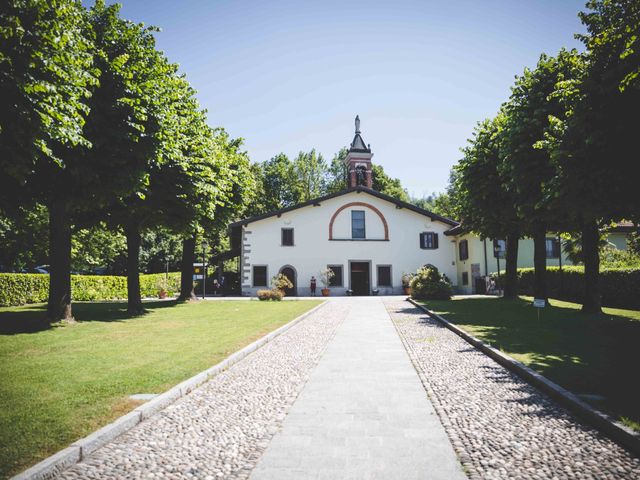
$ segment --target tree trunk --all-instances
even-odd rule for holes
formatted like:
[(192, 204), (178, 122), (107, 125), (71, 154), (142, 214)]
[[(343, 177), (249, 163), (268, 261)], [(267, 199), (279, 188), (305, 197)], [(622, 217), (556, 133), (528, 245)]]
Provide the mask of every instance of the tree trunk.
[(536, 226), (533, 233), (534, 247), (534, 298), (547, 300), (546, 269), (546, 224), (541, 224)]
[(193, 274), (193, 266), (195, 255), (196, 237), (195, 232), (192, 236), (183, 240), (182, 260), (181, 271), (181, 286), (180, 295), (178, 299), (180, 301), (198, 300), (194, 293)]
[(584, 274), (585, 289), (582, 310), (585, 313), (601, 313), (601, 301), (599, 283), (599, 266), (600, 262), (598, 249), (599, 239), (599, 232), (597, 222), (593, 221), (589, 222), (585, 222), (582, 227), (582, 252), (585, 269)]
[(514, 233), (506, 235), (506, 266), (504, 292), (504, 298), (516, 298), (518, 294), (517, 279), (517, 265), (518, 251), (519, 235)]
[(127, 246), (127, 310), (129, 315), (139, 315), (144, 313), (141, 297), (139, 271), (139, 257), (141, 241), (141, 237), (139, 225), (132, 221), (125, 225), (125, 231)]
[(50, 202), (49, 209), (50, 260), (49, 291), (47, 313), (48, 322), (65, 321), (73, 321), (71, 301), (71, 281), (70, 277), (71, 257), (71, 228), (66, 201), (62, 199), (55, 199)]

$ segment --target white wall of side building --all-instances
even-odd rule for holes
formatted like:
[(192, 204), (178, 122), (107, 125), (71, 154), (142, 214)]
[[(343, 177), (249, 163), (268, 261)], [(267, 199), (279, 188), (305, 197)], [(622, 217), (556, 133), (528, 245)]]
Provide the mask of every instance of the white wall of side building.
[[(315, 205), (310, 205), (252, 222), (243, 226), (242, 243), (242, 294), (255, 295), (256, 291), (263, 288), (255, 286), (253, 280), (253, 266), (267, 266), (267, 279), (271, 278), (287, 265), (296, 270), (298, 295), (308, 295), (311, 277), (316, 276), (318, 293), (322, 287), (319, 272), (329, 265), (343, 265), (343, 287), (331, 287), (332, 295), (343, 295), (350, 286), (350, 261), (370, 262), (370, 287), (379, 290), (380, 295), (402, 293), (402, 273), (414, 272), (425, 264), (434, 264), (455, 283), (457, 278), (455, 259), (455, 243), (453, 239), (444, 235), (452, 226), (362, 191), (355, 191), (325, 200)], [(351, 210), (365, 210), (366, 240), (356, 240), (351, 238)], [(391, 265), (392, 287), (379, 287), (377, 279), (377, 265)], [(434, 232), (438, 234), (438, 249), (420, 249), (420, 234), (424, 232)], [(281, 246), (281, 228), (294, 228), (294, 246)], [(333, 239), (329, 239), (329, 226), (332, 218), (341, 207), (333, 222)], [(385, 221), (389, 238), (385, 240)], [(376, 211), (382, 215), (384, 222)]]
[[(499, 263), (500, 271), (504, 272), (506, 266), (504, 258), (496, 259), (493, 253), (493, 242), (490, 238), (485, 240), (471, 233), (466, 233), (455, 237), (457, 273), (457, 292), (467, 294), (476, 293), (473, 279), (474, 275), (483, 277), (497, 272)], [(518, 268), (532, 268), (534, 264), (534, 241), (530, 238), (519, 239), (518, 248)], [(461, 260), (459, 253), (459, 243), (466, 239), (468, 243), (469, 256), (468, 260)], [(546, 266), (560, 266), (560, 258), (546, 258)], [(561, 265), (572, 265), (572, 263), (562, 251)], [(466, 271), (468, 283), (463, 283), (463, 275)], [(557, 236), (550, 232), (546, 237), (551, 239)], [(485, 245), (486, 247), (486, 258), (485, 255)]]

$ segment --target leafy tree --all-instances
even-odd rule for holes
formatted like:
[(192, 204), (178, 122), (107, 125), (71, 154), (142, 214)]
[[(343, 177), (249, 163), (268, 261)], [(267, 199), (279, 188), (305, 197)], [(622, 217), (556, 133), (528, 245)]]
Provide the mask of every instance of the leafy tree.
[(322, 155), (317, 153), (315, 148), (308, 152), (300, 152), (293, 162), (293, 174), (295, 185), (296, 198), (294, 203), (301, 203), (323, 195), (326, 190), (327, 165)]
[(421, 198), (410, 198), (410, 203), (439, 215), (452, 219), (456, 219), (458, 216), (458, 210), (457, 203), (455, 199), (455, 194), (452, 190), (455, 183), (453, 179), (450, 179), (448, 190), (443, 193), (433, 193)]
[(123, 264), (122, 259), (126, 250), (126, 242), (124, 237), (121, 232), (109, 230), (104, 223), (100, 223), (89, 228), (83, 228), (73, 232), (71, 254), (71, 268), (73, 272), (88, 273), (95, 273), (99, 269), (103, 269), (101, 273), (120, 273), (124, 270), (118, 268), (118, 263)]
[(456, 211), (465, 228), (478, 233), (486, 238), (505, 238), (506, 242), (505, 298), (514, 298), (517, 294), (517, 267), (518, 241), (521, 235), (521, 222), (517, 211), (513, 192), (506, 187), (506, 181), (502, 168), (502, 153), (503, 131), (506, 119), (502, 111), (496, 118), (482, 122), (475, 128), (474, 135), (467, 147), (463, 149), (463, 157), (454, 168), (452, 176), (452, 187), (456, 193)]
[[(95, 62), (100, 71), (99, 82), (88, 102), (90, 110), (86, 120), (84, 134), (91, 143), (91, 148), (81, 146), (68, 153), (67, 157), (73, 160), (72, 177), (67, 186), (72, 185), (81, 201), (76, 200), (73, 204), (85, 218), (100, 218), (99, 212), (116, 202), (132, 196), (141, 199), (148, 193), (150, 170), (162, 162), (159, 152), (163, 140), (160, 124), (167, 107), (166, 79), (174, 69), (156, 49), (154, 36), (155, 28), (133, 23), (119, 16), (120, 5), (107, 6), (100, 0), (89, 11), (89, 18), (95, 39)], [(136, 250), (136, 246), (131, 244), (132, 235), (127, 235), (128, 250)], [(136, 279), (129, 277), (130, 288), (135, 288)], [(130, 229), (131, 225), (125, 225), (125, 235)], [(134, 211), (137, 207), (133, 202), (129, 207)], [(127, 261), (133, 261), (130, 254)]]
[(409, 200), (409, 196), (406, 190), (402, 187), (401, 182), (398, 178), (392, 178), (386, 174), (382, 166), (373, 163), (372, 168), (372, 188), (375, 190), (403, 201), (408, 202)]
[(344, 146), (334, 156), (329, 164), (327, 173), (326, 192), (327, 194), (336, 193), (346, 188), (347, 184), (347, 174), (344, 162), (348, 154), (348, 149)]
[(587, 3), (588, 12), (582, 12), (580, 16), (587, 29), (587, 35), (577, 35), (587, 46), (582, 72), (572, 80), (558, 82), (554, 95), (564, 106), (564, 115), (551, 117), (551, 130), (543, 144), (549, 152), (559, 173), (549, 185), (549, 191), (554, 193), (557, 205), (578, 224), (582, 236), (583, 258), (585, 266), (585, 287), (583, 311), (589, 313), (601, 311), (599, 284), (599, 257), (598, 250), (599, 228), (613, 221), (625, 218), (637, 221), (640, 214), (640, 199), (636, 192), (637, 182), (636, 176), (628, 174), (636, 169), (636, 140), (640, 132), (637, 116), (640, 106), (640, 83), (638, 79), (640, 38), (640, 4), (634, 0), (592, 0)]
[(636, 255), (640, 256), (640, 233), (636, 232), (632, 232), (634, 233), (631, 233), (628, 242), (628, 247), (631, 252)]
[(207, 240), (210, 250), (214, 253), (221, 253), (226, 245), (226, 235), (228, 223), (236, 219), (247, 211), (253, 205), (256, 198), (255, 181), (247, 154), (241, 150), (243, 139), (230, 139), (228, 133), (222, 129), (216, 129), (214, 138), (215, 152), (217, 158), (226, 166), (226, 181), (223, 192), (218, 197), (215, 203), (205, 197), (200, 200), (213, 207), (209, 209), (196, 208), (197, 218), (197, 227), (184, 238), (182, 256), (182, 276), (180, 300), (189, 300), (195, 298), (191, 277), (198, 235)]
[(86, 101), (97, 82), (93, 65), (92, 35), (80, 2), (71, 0), (31, 1), (9, 0), (0, 4), (0, 167), (3, 173), (0, 179), (0, 200), (5, 207), (14, 207), (26, 199), (39, 201), (47, 206), (49, 214), (50, 261), (51, 267), (48, 313), (49, 320), (71, 319), (70, 254), (71, 249), (70, 204), (76, 191), (72, 184), (74, 168), (73, 162), (66, 154), (71, 149), (91, 145), (83, 133), (84, 118), (88, 111)]
[(285, 154), (281, 153), (261, 164), (262, 192), (263, 197), (262, 202), (263, 213), (287, 207), (296, 204), (298, 197), (298, 190), (296, 177), (293, 163)]
[(86, 18), (80, 2), (73, 0), (5, 0), (0, 5), (0, 163), (5, 181), (26, 184), (34, 167), (41, 163), (51, 164), (59, 168), (65, 167), (64, 160), (55, 154), (57, 144), (69, 145), (88, 144), (82, 133), (87, 106), (84, 101), (90, 94), (90, 87), (95, 84), (92, 68), (93, 63), (91, 38), (86, 29)]
[(37, 204), (30, 208), (20, 207), (11, 210), (12, 214), (0, 215), (0, 271), (23, 271), (39, 265), (48, 264), (48, 216), (46, 206)]
[(534, 294), (536, 298), (547, 298), (546, 283), (546, 233), (551, 229), (556, 230), (567, 226), (568, 218), (561, 209), (552, 208), (547, 186), (557, 174), (556, 169), (547, 150), (538, 147), (538, 142), (544, 139), (549, 129), (549, 116), (563, 117), (565, 108), (561, 101), (552, 95), (558, 83), (576, 78), (580, 71), (582, 65), (577, 52), (562, 50), (555, 58), (542, 54), (534, 70), (525, 69), (523, 75), (516, 78), (509, 101), (502, 107), (505, 113), (501, 145), (502, 151), (501, 173), (506, 179), (507, 187), (512, 193), (524, 233), (531, 236), (534, 242)]

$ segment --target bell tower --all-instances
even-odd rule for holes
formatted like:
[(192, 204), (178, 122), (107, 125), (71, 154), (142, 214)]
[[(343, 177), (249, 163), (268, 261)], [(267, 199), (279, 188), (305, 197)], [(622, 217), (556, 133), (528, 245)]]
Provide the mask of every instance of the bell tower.
[(360, 185), (368, 188), (372, 188), (372, 166), (371, 161), (372, 155), (370, 145), (366, 145), (361, 135), (360, 126), (360, 120), (358, 115), (355, 119), (355, 135), (347, 155), (344, 160), (347, 174), (347, 188), (353, 188)]

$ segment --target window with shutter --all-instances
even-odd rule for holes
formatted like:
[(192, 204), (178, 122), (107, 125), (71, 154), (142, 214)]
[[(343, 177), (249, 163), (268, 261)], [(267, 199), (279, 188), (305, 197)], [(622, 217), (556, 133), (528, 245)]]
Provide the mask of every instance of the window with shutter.
[(264, 287), (268, 286), (267, 283), (267, 266), (253, 266), (253, 287)]
[(459, 244), (459, 256), (461, 261), (463, 260), (467, 260), (469, 256), (468, 251), (468, 241), (466, 240), (461, 240)]
[(434, 232), (424, 232), (420, 234), (420, 248), (425, 249), (438, 249), (438, 234)]
[(292, 228), (282, 228), (281, 231), (281, 245), (284, 246), (293, 246), (294, 244), (294, 229)]
[(391, 265), (377, 265), (377, 283), (379, 287), (392, 287), (391, 270)]

